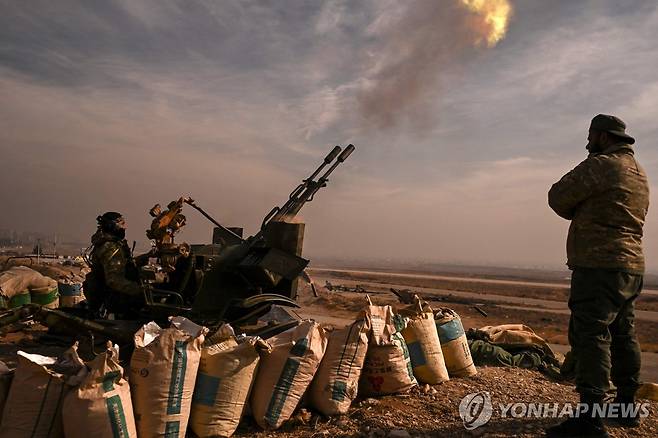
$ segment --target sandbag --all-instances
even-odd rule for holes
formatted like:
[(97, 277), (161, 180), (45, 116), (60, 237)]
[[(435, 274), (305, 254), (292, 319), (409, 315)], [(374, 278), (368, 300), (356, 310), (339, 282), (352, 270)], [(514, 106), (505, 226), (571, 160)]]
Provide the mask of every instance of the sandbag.
[(358, 392), (358, 385), (368, 346), (368, 336), (370, 329), (369, 319), (364, 317), (341, 329), (332, 331), (329, 336), (327, 348), (323, 358), (309, 390), (309, 400), (312, 406), (320, 412), (328, 416), (346, 413)]
[(3, 307), (13, 309), (11, 308), (16, 308), (26, 304), (30, 304), (32, 302), (30, 292), (26, 290), (22, 293), (17, 294), (12, 297), (7, 301), (3, 299)]
[(368, 348), (359, 384), (359, 393), (365, 396), (377, 396), (405, 392), (418, 384), (414, 376), (406, 343), (399, 331), (403, 326), (398, 322), (398, 326), (391, 306), (373, 306), (368, 297), (369, 304), (362, 314), (371, 321), (371, 330)]
[(327, 344), (327, 336), (324, 329), (318, 323), (311, 321), (303, 321), (297, 326), (268, 340), (272, 348), (271, 353), (262, 355), (261, 362), (250, 398), (251, 411), (257, 423), (262, 427), (268, 429), (277, 429), (291, 416), (304, 393), (310, 384), (324, 354)]
[(253, 384), (260, 359), (259, 351), (269, 351), (269, 345), (264, 341), (255, 337), (244, 338), (239, 344), (232, 334), (223, 339), (212, 336), (218, 342), (213, 344), (204, 346), (201, 353), (201, 358), (193, 397), (189, 424), (193, 432), (200, 437), (212, 436), (223, 437), (230, 437), (237, 428), (246, 406), (249, 394)]
[(32, 303), (39, 304), (45, 307), (54, 309), (59, 307), (59, 301), (58, 284), (55, 280), (48, 278), (48, 283), (46, 286), (34, 287), (30, 287), (30, 295)]
[(435, 321), (447, 370), (451, 377), (464, 377), (473, 376), (477, 374), (469, 346), (461, 320), (459, 316), (454, 310), (446, 308), (442, 308), (434, 312)]
[(131, 358), (129, 379), (137, 429), (140, 438), (156, 437), (181, 438), (185, 436), (200, 357), (201, 349), (207, 329), (196, 325), (182, 318), (172, 318), (172, 328), (162, 329), (154, 322), (144, 325), (135, 335), (135, 350)]
[(522, 324), (505, 324), (503, 325), (483, 327), (477, 330), (486, 334), (492, 344), (498, 345), (504, 348), (519, 348), (535, 346), (551, 356), (555, 357), (555, 354), (545, 340), (536, 334), (532, 328)]
[(129, 383), (123, 378), (123, 369), (118, 362), (118, 349), (110, 347), (88, 364), (89, 372), (78, 387), (70, 391), (64, 399), (63, 408), (63, 425), (66, 438), (88, 438), (91, 434), (95, 438), (137, 438), (137, 433), (134, 417)]
[(0, 287), (2, 290), (4, 296), (11, 297), (17, 293), (21, 293), (31, 288), (46, 287), (51, 284), (51, 279), (28, 267), (24, 266), (14, 266), (7, 270), (0, 273)]
[(75, 354), (78, 364), (62, 363), (54, 358), (18, 351), (18, 363), (13, 381), (7, 398), (0, 428), (0, 438), (58, 438), (63, 437), (62, 419), (62, 405), (63, 399), (70, 387), (66, 383), (75, 374), (82, 368), (83, 364)]
[(1, 426), (2, 415), (11, 385), (14, 375), (14, 371), (9, 369), (4, 362), (0, 361), (0, 424)]
[(406, 327), (400, 331), (407, 344), (414, 375), (420, 382), (428, 384), (437, 384), (448, 380), (449, 376), (446, 367), (434, 318), (434, 314), (428, 303), (422, 300), (416, 294), (413, 304), (401, 310), (400, 315), (406, 318)]
[(84, 300), (84, 297), (82, 293), (82, 283), (75, 283), (59, 281), (58, 283), (59, 301), (60, 307), (72, 307)]
[(3, 298), (1, 301), (3, 308), (11, 308), (32, 302), (31, 293), (33, 289), (45, 288), (49, 290), (53, 290), (53, 282), (55, 283), (54, 287), (56, 290), (56, 282), (50, 278), (44, 276), (34, 270), (24, 266), (15, 266), (6, 271), (0, 272), (0, 294)]

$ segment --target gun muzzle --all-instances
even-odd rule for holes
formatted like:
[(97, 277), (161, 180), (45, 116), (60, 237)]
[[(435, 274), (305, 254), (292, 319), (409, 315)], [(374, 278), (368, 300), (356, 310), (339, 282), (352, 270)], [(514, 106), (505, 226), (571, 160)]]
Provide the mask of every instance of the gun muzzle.
[(324, 162), (326, 164), (328, 164), (332, 162), (341, 151), (343, 149), (339, 146), (335, 146), (329, 154), (325, 157)]
[(351, 153), (355, 150), (355, 146), (353, 144), (349, 144), (342, 152), (339, 156), (338, 155), (337, 161), (341, 163), (347, 159)]

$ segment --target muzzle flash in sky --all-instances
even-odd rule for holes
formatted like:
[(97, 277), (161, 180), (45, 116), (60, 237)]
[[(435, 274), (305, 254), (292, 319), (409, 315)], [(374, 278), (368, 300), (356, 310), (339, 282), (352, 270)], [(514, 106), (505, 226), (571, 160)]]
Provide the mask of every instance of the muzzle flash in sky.
[(512, 6), (508, 0), (461, 0), (461, 3), (469, 10), (481, 17), (485, 25), (483, 29), (484, 34), (479, 42), (486, 42), (487, 47), (493, 47), (504, 37), (507, 30), (512, 12)]

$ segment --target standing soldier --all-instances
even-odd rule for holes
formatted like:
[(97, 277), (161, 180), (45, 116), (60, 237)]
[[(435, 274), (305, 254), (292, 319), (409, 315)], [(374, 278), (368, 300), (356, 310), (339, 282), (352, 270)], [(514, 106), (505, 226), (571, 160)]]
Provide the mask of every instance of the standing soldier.
[[(640, 348), (634, 330), (634, 303), (642, 288), (645, 265), (642, 247), (643, 227), (649, 204), (649, 189), (646, 174), (635, 158), (632, 144), (636, 141), (625, 132), (626, 124), (617, 117), (600, 114), (592, 119), (588, 137), (588, 157), (551, 187), (548, 196), (548, 204), (561, 217), (571, 221), (567, 239), (567, 263), (572, 272), (569, 305), (571, 312), (569, 328), (569, 340), (576, 363), (576, 388), (584, 405), (588, 408), (587, 414), (574, 418), (548, 429), (547, 436), (608, 436), (600, 414), (591, 415), (596, 403), (601, 407), (611, 378), (617, 389), (616, 402), (633, 408), (635, 392), (639, 386)], [(639, 425), (639, 416), (635, 414), (614, 419), (623, 426), (632, 427)]]
[(91, 271), (85, 279), (84, 290), (91, 311), (95, 313), (114, 313), (126, 317), (130, 317), (143, 306), (144, 302), (143, 290), (139, 282), (137, 265), (132, 255), (125, 238), (126, 223), (121, 214), (116, 212), (107, 212), (97, 217), (98, 229), (91, 239), (92, 247), (90, 258)]

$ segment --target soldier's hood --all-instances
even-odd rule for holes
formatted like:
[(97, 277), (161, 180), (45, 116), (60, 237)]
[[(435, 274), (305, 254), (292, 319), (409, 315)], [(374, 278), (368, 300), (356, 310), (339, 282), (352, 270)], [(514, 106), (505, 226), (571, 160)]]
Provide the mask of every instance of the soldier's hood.
[(99, 229), (96, 232), (91, 238), (91, 243), (94, 245), (99, 245), (108, 241), (119, 242), (121, 239), (109, 233), (103, 231)]
[(624, 142), (620, 142), (612, 145), (607, 148), (601, 152), (599, 153), (602, 154), (610, 154), (621, 151), (625, 151), (634, 154), (634, 149), (632, 145)]

